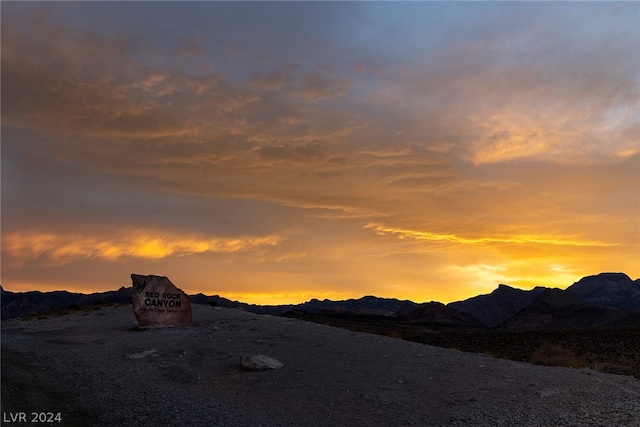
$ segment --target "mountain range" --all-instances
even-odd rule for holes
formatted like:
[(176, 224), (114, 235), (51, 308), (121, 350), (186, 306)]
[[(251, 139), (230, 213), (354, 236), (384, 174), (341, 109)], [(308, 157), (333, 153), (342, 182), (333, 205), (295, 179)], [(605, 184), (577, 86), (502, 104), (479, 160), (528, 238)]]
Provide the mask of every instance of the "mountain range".
[[(463, 301), (454, 302), (446, 305), (438, 302), (416, 303), (411, 301), (371, 296), (341, 301), (313, 299), (305, 303), (293, 305), (262, 306), (233, 301), (216, 295), (208, 296), (201, 294), (190, 295), (191, 303), (207, 304), (240, 309), (260, 314), (281, 315), (294, 312), (341, 316), (368, 316), (394, 318), (414, 322), (477, 328), (484, 327), (499, 329), (567, 328), (614, 326), (640, 326), (640, 279), (632, 280), (624, 273), (602, 273), (597, 275), (585, 277), (571, 285), (565, 290), (540, 287), (525, 291), (502, 284), (490, 294), (476, 296)], [(9, 319), (63, 310), (78, 309), (102, 304), (131, 303), (131, 288), (123, 287), (116, 291), (87, 294), (73, 293), (65, 291), (43, 292), (35, 291), (20, 293), (6, 291), (0, 286), (1, 319)]]
[(624, 273), (603, 273), (585, 277), (574, 283), (565, 290), (554, 288), (537, 287), (528, 291), (513, 288), (502, 284), (490, 294), (473, 297), (464, 301), (449, 303), (450, 307), (470, 314), (491, 328), (506, 329), (558, 328), (614, 326), (619, 325), (640, 325), (640, 279), (632, 280)]

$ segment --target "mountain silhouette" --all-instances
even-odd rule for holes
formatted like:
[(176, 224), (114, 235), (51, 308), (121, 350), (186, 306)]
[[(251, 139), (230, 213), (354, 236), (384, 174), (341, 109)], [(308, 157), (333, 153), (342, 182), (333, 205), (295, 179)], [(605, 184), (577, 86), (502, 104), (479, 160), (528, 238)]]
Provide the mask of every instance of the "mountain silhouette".
[(1, 319), (17, 318), (53, 312), (68, 309), (76, 309), (103, 304), (127, 303), (131, 303), (131, 288), (121, 287), (119, 290), (88, 294), (76, 293), (65, 291), (39, 292), (41, 291), (17, 292), (5, 291), (0, 285)]
[(425, 323), (438, 324), (443, 326), (447, 325), (456, 326), (479, 327), (486, 326), (473, 316), (469, 314), (438, 302), (421, 303), (416, 309), (398, 312), (400, 318), (421, 323)]
[(620, 323), (628, 322), (636, 313), (632, 310), (616, 307), (590, 304), (582, 300), (569, 290), (547, 289), (537, 295), (533, 302), (506, 320), (497, 328), (504, 329), (572, 328), (613, 326)]
[[(208, 296), (201, 293), (189, 296), (192, 303), (236, 308), (259, 314), (281, 315), (288, 312), (334, 315), (372, 316), (416, 322), (467, 327), (484, 327), (504, 329), (578, 327), (628, 325), (640, 325), (640, 279), (632, 280), (624, 273), (602, 273), (594, 276), (588, 276), (571, 285), (565, 290), (538, 287), (525, 291), (502, 284), (490, 294), (481, 295), (445, 305), (437, 302), (419, 304), (411, 301), (371, 296), (340, 301), (313, 299), (301, 304), (263, 306), (233, 301), (218, 295)], [(63, 310), (78, 309), (102, 304), (131, 303), (131, 288), (121, 288), (117, 291), (83, 294), (64, 291), (44, 292), (34, 291), (21, 293), (6, 291), (0, 286), (1, 319), (7, 319), (47, 313)]]
[(476, 296), (466, 300), (448, 304), (448, 306), (471, 315), (485, 324), (490, 327), (497, 326), (522, 309), (533, 302), (537, 295), (544, 291), (547, 288), (539, 287), (526, 291), (514, 288), (507, 285), (502, 284), (490, 294)]
[(640, 311), (640, 279), (632, 280), (625, 274), (621, 273), (601, 273), (601, 274), (585, 277), (567, 288), (582, 300), (593, 304), (624, 308), (630, 309), (636, 311)]

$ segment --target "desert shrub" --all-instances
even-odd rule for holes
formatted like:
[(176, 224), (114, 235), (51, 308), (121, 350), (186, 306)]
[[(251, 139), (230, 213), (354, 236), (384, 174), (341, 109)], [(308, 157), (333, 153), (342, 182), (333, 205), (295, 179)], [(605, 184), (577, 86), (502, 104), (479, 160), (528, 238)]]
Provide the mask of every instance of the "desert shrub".
[(530, 362), (539, 365), (573, 367), (580, 367), (585, 366), (585, 362), (580, 358), (571, 350), (561, 345), (548, 342), (544, 342), (531, 354)]
[(400, 331), (396, 329), (387, 329), (384, 333), (386, 336), (394, 338), (398, 338), (402, 339), (402, 335)]

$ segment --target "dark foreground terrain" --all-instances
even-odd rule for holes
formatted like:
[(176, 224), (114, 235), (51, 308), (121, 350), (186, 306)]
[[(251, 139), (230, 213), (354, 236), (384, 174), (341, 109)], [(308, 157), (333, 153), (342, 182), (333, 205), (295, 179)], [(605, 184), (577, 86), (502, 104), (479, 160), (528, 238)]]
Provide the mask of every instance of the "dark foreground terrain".
[[(2, 321), (2, 409), (3, 415), (42, 413), (60, 414), (60, 421), (38, 425), (85, 426), (297, 426), (517, 426), (640, 426), (640, 381), (629, 376), (613, 375), (588, 369), (543, 366), (492, 357), (486, 354), (470, 353), (292, 319), (196, 304), (194, 308), (194, 324), (188, 327), (139, 330), (130, 306), (110, 307), (39, 318)], [(256, 372), (245, 370), (240, 364), (242, 354), (263, 353), (285, 364), (279, 369)], [(401, 334), (397, 327), (386, 335)], [(2, 423), (8, 425), (37, 425), (19, 423)]]
[(460, 350), (465, 352), (482, 353), (495, 357), (544, 365), (580, 368), (585, 367), (598, 371), (623, 375), (630, 375), (640, 380), (640, 327), (623, 327), (519, 330), (515, 331), (480, 328), (466, 328), (429, 323), (408, 321), (389, 317), (364, 315), (316, 314), (299, 311), (285, 313), (284, 316), (352, 330), (389, 336), (419, 343)]

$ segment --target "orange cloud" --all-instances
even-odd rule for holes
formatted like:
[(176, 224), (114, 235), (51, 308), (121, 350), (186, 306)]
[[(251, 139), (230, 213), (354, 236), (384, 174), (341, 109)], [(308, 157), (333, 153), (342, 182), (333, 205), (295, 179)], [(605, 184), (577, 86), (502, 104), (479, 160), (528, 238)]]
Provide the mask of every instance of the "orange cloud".
[(382, 235), (389, 234), (397, 235), (401, 239), (427, 240), (428, 241), (454, 243), (469, 245), (500, 243), (531, 244), (538, 244), (562, 246), (596, 246), (600, 247), (615, 246), (617, 245), (614, 243), (566, 238), (560, 238), (530, 235), (515, 235), (507, 237), (498, 235), (475, 238), (467, 238), (459, 236), (455, 234), (442, 234), (429, 232), (386, 227), (372, 223), (369, 223), (364, 227), (373, 229), (377, 233)]
[(125, 257), (131, 257), (149, 259), (160, 259), (170, 257), (178, 257), (207, 252), (220, 253), (232, 253), (279, 245), (280, 239), (274, 236), (258, 237), (219, 238), (206, 239), (195, 235), (184, 235), (161, 233), (151, 230), (131, 230), (117, 233), (115, 237), (75, 234), (64, 234), (33, 232), (13, 232), (2, 236), (3, 251), (15, 258), (23, 260), (32, 260), (43, 256), (57, 262), (67, 263), (79, 259), (90, 259), (99, 258), (112, 261)]

